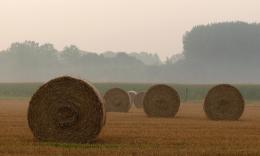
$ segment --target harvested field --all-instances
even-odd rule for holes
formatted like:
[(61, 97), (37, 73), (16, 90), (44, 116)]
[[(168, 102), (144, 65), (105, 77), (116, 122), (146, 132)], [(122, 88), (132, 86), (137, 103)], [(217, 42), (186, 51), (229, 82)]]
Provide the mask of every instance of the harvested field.
[(70, 155), (78, 156), (83, 155), (171, 155), (175, 154), (180, 155), (216, 155), (220, 154), (225, 155), (260, 155), (260, 102), (256, 102), (252, 104), (246, 104), (245, 111), (243, 115), (239, 121), (211, 121), (207, 119), (203, 111), (202, 102), (198, 103), (188, 103), (182, 104), (176, 118), (148, 118), (141, 109), (131, 109), (129, 113), (107, 113), (107, 125), (104, 127), (95, 144), (67, 144), (41, 143), (34, 140), (33, 136), (27, 124), (27, 114), (28, 100), (0, 100), (0, 155), (17, 156), (40, 156), (47, 155), (51, 156)]

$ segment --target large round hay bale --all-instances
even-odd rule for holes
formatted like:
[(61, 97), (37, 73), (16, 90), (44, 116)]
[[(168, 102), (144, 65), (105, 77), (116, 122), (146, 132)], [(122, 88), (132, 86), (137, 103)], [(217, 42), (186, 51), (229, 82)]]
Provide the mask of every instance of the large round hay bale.
[(152, 86), (146, 93), (143, 102), (144, 110), (147, 115), (151, 117), (175, 117), (175, 116), (179, 109), (180, 103), (180, 98), (176, 90), (169, 86), (165, 85), (154, 85), (156, 86)]
[(131, 107), (130, 99), (128, 93), (125, 91), (119, 88), (112, 88), (105, 93), (104, 98), (106, 102), (106, 106), (105, 104), (106, 110), (108, 112), (128, 112)]
[(128, 91), (128, 93), (130, 100), (130, 104), (133, 105), (134, 104), (134, 100), (137, 94), (137, 92), (135, 91)]
[(102, 128), (105, 123), (105, 118), (104, 101), (97, 90), (91, 85), (81, 80), (70, 77), (59, 77), (48, 82), (39, 88), (32, 98), (29, 104), (28, 113), (28, 123), (31, 130), (33, 134), (37, 139), (41, 141), (45, 141), (69, 143), (87, 143), (92, 141), (96, 139)]
[(204, 104), (204, 110), (208, 118), (212, 120), (238, 120), (241, 116), (244, 110), (244, 107), (245, 103), (243, 98), (238, 89), (230, 85), (224, 84), (213, 87), (210, 91), (209, 91), (205, 99)]
[(134, 100), (134, 104), (136, 108), (143, 108), (143, 102), (145, 94), (145, 92), (139, 92), (136, 96)]

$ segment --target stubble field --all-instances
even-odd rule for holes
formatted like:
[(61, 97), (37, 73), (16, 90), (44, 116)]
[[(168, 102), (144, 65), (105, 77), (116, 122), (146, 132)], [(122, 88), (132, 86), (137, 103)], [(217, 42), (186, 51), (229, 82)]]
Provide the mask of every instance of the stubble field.
[(103, 129), (96, 142), (92, 144), (73, 144), (41, 143), (34, 139), (30, 130), (28, 127), (26, 114), (27, 112), (28, 100), (0, 100), (0, 155), (21, 156), (42, 156), (46, 155), (50, 156), (71, 155), (75, 156), (84, 155), (221, 155), (260, 155), (260, 106), (258, 102), (247, 104), (246, 109), (240, 121), (208, 121), (204, 114), (202, 107), (202, 102), (190, 103), (182, 103), (180, 110), (175, 119), (155, 118), (149, 118), (140, 110), (134, 108), (128, 113), (107, 113), (107, 124)]

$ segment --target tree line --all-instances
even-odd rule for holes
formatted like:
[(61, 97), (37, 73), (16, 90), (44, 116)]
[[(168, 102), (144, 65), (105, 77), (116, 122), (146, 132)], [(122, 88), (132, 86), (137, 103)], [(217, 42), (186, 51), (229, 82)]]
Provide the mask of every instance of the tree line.
[(195, 26), (192, 30), (185, 33), (183, 37), (183, 50), (181, 54), (173, 55), (164, 62), (161, 61), (157, 54), (152, 54), (145, 52), (135, 53), (117, 52), (105, 52), (101, 54), (84, 51), (73, 45), (64, 48), (63, 50), (59, 51), (51, 44), (42, 44), (32, 41), (26, 41), (22, 43), (14, 43), (7, 49), (0, 52), (0, 81), (4, 82), (11, 81), (19, 81), (34, 82), (45, 81), (61, 75), (70, 75), (85, 79), (92, 81), (103, 82), (161, 82), (184, 83), (260, 83), (260, 73), (259, 69), (260, 61), (260, 25), (256, 23), (234, 22), (225, 22), (205, 25)]

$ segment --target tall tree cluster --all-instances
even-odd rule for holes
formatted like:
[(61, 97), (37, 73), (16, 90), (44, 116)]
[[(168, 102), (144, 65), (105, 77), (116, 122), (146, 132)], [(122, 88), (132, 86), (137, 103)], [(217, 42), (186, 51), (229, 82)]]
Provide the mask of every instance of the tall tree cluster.
[(73, 45), (66, 47), (61, 51), (56, 50), (53, 45), (48, 43), (42, 45), (33, 41), (26, 41), (22, 43), (14, 43), (6, 50), (0, 51), (0, 82), (13, 81), (25, 82), (45, 81), (57, 76), (64, 75), (70, 75), (93, 81), (104, 82), (161, 82), (184, 83), (260, 83), (260, 24), (255, 23), (251, 24), (243, 22), (225, 22), (206, 25), (195, 26), (192, 30), (185, 33), (183, 39), (183, 52), (169, 57), (165, 62), (161, 61), (157, 54), (152, 54), (145, 52), (134, 52), (130, 53), (122, 52), (112, 52), (110, 51), (100, 54), (84, 51)]

